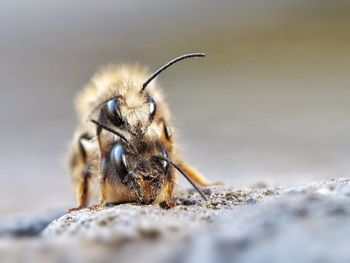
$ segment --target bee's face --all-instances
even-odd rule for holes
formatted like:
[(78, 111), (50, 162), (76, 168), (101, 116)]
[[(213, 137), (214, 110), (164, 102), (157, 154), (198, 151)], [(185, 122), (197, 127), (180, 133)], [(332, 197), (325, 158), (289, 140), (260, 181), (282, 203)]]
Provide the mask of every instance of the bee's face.
[(127, 96), (120, 96), (116, 98), (112, 99), (106, 103), (105, 110), (107, 117), (112, 124), (121, 129), (128, 130), (135, 133), (138, 128), (146, 128), (153, 119), (155, 115), (157, 110), (156, 103), (152, 97), (148, 95), (140, 94), (139, 91), (133, 91), (138, 93), (136, 94), (130, 94)]
[(121, 181), (133, 194), (138, 202), (144, 204), (150, 204), (156, 199), (160, 192), (169, 173), (169, 163), (156, 157), (159, 156), (168, 158), (168, 153), (165, 147), (161, 144), (149, 145), (145, 144), (135, 152), (125, 145), (118, 141), (111, 149), (107, 158), (109, 158), (107, 165), (109, 165), (109, 171), (110, 175), (114, 180)]

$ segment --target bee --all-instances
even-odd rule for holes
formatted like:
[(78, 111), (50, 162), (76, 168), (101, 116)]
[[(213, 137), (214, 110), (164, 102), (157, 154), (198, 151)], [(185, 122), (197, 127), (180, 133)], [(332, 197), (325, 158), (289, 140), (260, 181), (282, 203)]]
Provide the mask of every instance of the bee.
[[(117, 66), (109, 65), (96, 74), (88, 85), (77, 95), (76, 102), (79, 122), (70, 149), (70, 161), (69, 165), (74, 184), (76, 188), (77, 209), (87, 207), (91, 199), (97, 196), (100, 200), (96, 207), (103, 207), (107, 203), (121, 203), (136, 202), (140, 204), (160, 204), (165, 207), (169, 208), (173, 206), (173, 193), (176, 180), (175, 170), (181, 173), (193, 186), (206, 201), (205, 195), (197, 185), (206, 186), (210, 184), (202, 175), (182, 160), (175, 143), (169, 109), (160, 90), (156, 85), (154, 79), (161, 73), (172, 65), (184, 59), (196, 57), (205, 57), (203, 53), (192, 53), (175, 58), (157, 70), (149, 78), (146, 70), (138, 65), (123, 65)], [(99, 186), (98, 190), (94, 189), (97, 180)]]

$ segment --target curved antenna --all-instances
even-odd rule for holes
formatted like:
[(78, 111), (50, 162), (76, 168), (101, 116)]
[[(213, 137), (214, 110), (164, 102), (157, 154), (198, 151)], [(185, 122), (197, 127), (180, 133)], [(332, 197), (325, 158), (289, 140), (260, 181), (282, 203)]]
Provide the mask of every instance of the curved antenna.
[(143, 92), (150, 82), (157, 76), (162, 72), (168, 68), (172, 65), (180, 61), (188, 58), (201, 57), (205, 57), (205, 54), (203, 53), (189, 53), (191, 54), (186, 54), (178, 57), (172, 60), (160, 68), (150, 76), (148, 80), (145, 82), (144, 82), (142, 87), (141, 92)]
[(122, 134), (120, 132), (116, 131), (113, 129), (108, 127), (93, 119), (90, 120), (90, 121), (103, 129), (108, 131), (118, 136), (124, 141), (128, 144), (130, 145), (130, 143), (126, 137)]
[(169, 159), (162, 156), (157, 156), (157, 158), (161, 159), (169, 163), (179, 171), (191, 184), (204, 200), (207, 201), (207, 199), (202, 190), (194, 183), (183, 169), (178, 165), (174, 163)]

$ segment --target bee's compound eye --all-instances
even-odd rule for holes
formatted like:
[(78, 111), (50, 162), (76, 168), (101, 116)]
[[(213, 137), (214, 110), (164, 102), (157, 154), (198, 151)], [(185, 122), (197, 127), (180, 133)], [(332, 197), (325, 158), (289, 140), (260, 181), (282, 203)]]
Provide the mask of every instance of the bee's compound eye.
[(116, 144), (113, 148), (111, 152), (111, 161), (114, 165), (118, 175), (119, 176), (122, 181), (126, 175), (128, 174), (127, 166), (127, 162), (125, 152), (123, 146), (120, 144)]
[(153, 119), (155, 115), (157, 110), (157, 106), (155, 101), (154, 100), (150, 95), (148, 98), (149, 110), (150, 114), (150, 118), (151, 120)]
[(124, 122), (120, 111), (120, 102), (118, 98), (114, 99), (113, 99), (107, 102), (106, 107), (107, 114), (109, 119), (112, 123), (118, 127), (122, 126)]
[(172, 137), (172, 133), (171, 129), (167, 124), (163, 123), (163, 128), (165, 136), (168, 141), (171, 141)]
[[(161, 152), (161, 156), (165, 158), (168, 158), (168, 152), (166, 148), (162, 145), (160, 145)], [(166, 160), (161, 160), (161, 164), (163, 169), (166, 171), (168, 170), (169, 164)]]

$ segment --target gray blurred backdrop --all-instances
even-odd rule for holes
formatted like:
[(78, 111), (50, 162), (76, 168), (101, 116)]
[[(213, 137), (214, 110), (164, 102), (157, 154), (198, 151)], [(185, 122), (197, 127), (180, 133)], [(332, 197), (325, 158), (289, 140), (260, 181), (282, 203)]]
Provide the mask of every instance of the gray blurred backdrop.
[(182, 62), (160, 76), (159, 82), (167, 95), (186, 159), (212, 180), (222, 179), (229, 184), (242, 186), (261, 181), (277, 184), (294, 184), (322, 178), (348, 176), (350, 171), (350, 1), (305, 0), (157, 1), (34, 1), (0, 1), (0, 116), (1, 120), (0, 141), (1, 148), (0, 171), (0, 217), (64, 206), (74, 206), (73, 194), (65, 164), (65, 152), (76, 123), (73, 107), (73, 97), (99, 67), (110, 62), (139, 62), (155, 69), (175, 56), (188, 52), (198, 51), (207, 53), (207, 58)]

